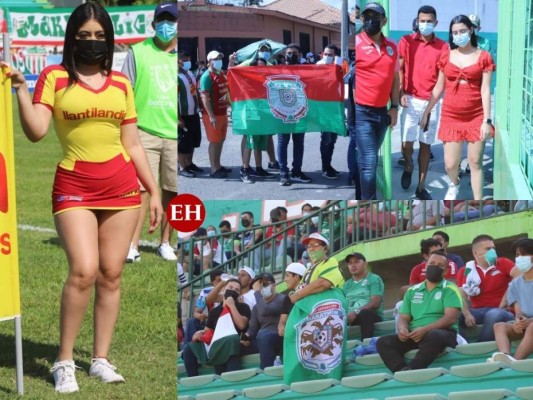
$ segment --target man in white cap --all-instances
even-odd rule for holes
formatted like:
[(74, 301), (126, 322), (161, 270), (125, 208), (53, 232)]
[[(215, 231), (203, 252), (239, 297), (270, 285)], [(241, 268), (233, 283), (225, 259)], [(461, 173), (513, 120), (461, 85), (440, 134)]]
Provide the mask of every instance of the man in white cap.
[(312, 265), (305, 273), (296, 292), (290, 295), (290, 298), (293, 303), (309, 295), (319, 293), (336, 287), (341, 288), (344, 282), (344, 279), (338, 265), (338, 261), (332, 257), (328, 257), (329, 247), (329, 241), (323, 236), (317, 232), (310, 235), (301, 242), (307, 247), (307, 252)]
[[(237, 277), (241, 284), (241, 289), (239, 299), (238, 297), (239, 302), (246, 303), (252, 310), (256, 303), (254, 292), (252, 287), (252, 283), (256, 276), (254, 271), (251, 267), (244, 266), (239, 269)], [(225, 274), (221, 277), (222, 279), (207, 296), (206, 301), (208, 304), (212, 304), (224, 301), (221, 292), (227, 281), (233, 277)]]
[(228, 85), (226, 76), (222, 69), (224, 54), (214, 50), (207, 54), (208, 70), (206, 70), (200, 79), (200, 90), (203, 108), (202, 109), (202, 118), (209, 143), (208, 149), (211, 168), (210, 176), (214, 178), (225, 178), (232, 170), (222, 166), (220, 160), (224, 141), (226, 137), (228, 122), (227, 112), (228, 106)]
[(488, 51), (490, 54), (491, 50), (491, 44), (489, 40), (484, 37), (479, 35), (479, 31), (481, 30), (480, 20), (479, 16), (475, 15), (476, 14), (472, 14), (468, 16), (470, 17), (469, 18), (472, 22), (474, 26), (475, 33), (477, 37), (478, 48)]
[[(304, 274), (305, 274), (306, 268), (303, 264), (299, 263), (290, 263), (287, 267), (285, 271), (285, 278), (284, 280), (290, 293), (294, 292), (294, 291), (298, 286)], [(280, 336), (284, 336), (286, 322), (294, 304), (293, 303), (288, 295), (287, 295), (284, 300), (280, 317), (280, 320), (278, 324), (278, 333)]]

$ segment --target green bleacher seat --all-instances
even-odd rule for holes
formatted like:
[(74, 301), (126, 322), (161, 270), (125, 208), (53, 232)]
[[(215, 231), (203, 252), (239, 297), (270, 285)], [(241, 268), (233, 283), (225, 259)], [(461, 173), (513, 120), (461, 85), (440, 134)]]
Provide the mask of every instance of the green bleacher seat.
[(278, 366), (266, 367), (264, 370), (264, 374), (274, 377), (283, 377), (283, 365)]
[(419, 383), (428, 381), (440, 376), (441, 376), (450, 372), (444, 368), (426, 368), (428, 369), (401, 371), (394, 373), (394, 379), (401, 382), (408, 383)]
[(259, 399), (271, 397), (275, 395), (284, 391), (289, 390), (290, 386), (283, 384), (275, 384), (277, 385), (262, 386), (247, 388), (244, 389), (242, 393), (245, 397), (255, 399)]
[(185, 366), (184, 364), (178, 364), (178, 376), (183, 375), (181, 376), (186, 375), (186, 371)]
[(357, 340), (348, 340), (346, 344), (346, 349), (349, 350), (356, 347), (357, 346), (363, 344), (361, 341)]
[(215, 374), (210, 374), (206, 375), (201, 375), (193, 377), (186, 377), (182, 378), (179, 380), (179, 384), (184, 386), (191, 387), (198, 387), (206, 385), (210, 383), (214, 380), (220, 378), (220, 376)]
[(498, 400), (503, 399), (510, 396), (514, 396), (513, 392), (506, 389), (490, 389), (488, 390), (476, 390), (457, 392), (451, 392), (447, 395), (449, 400), (481, 400), (479, 399), (488, 400)]
[(182, 358), (182, 351), (178, 351), (178, 360)]
[(516, 395), (520, 398), (526, 400), (533, 400), (533, 386), (529, 386), (531, 387), (521, 387), (516, 390)]
[(470, 341), (476, 340), (479, 336), (479, 333), (481, 329), (482, 325), (477, 325), (473, 327), (464, 328), (463, 333), (464, 338)]
[(355, 376), (345, 377), (341, 379), (341, 385), (351, 388), (365, 388), (373, 386), (378, 384), (387, 380), (393, 379), (393, 376), (391, 374), (383, 373), (378, 373), (374, 374), (367, 374), (359, 376)]
[(195, 400), (195, 397), (190, 395), (186, 395), (180, 396), (178, 394), (178, 400)]
[(236, 390), (226, 390), (224, 391), (219, 391), (207, 393), (203, 393), (195, 395), (196, 400), (229, 400), (237, 396), (241, 395), (241, 392)]
[(452, 366), (449, 372), (453, 375), (462, 377), (467, 378), (474, 378), (488, 375), (493, 373), (501, 369), (503, 367), (498, 363), (490, 363), (486, 363), (466, 364), (467, 365)]
[(472, 343), (461, 345), (457, 345), (455, 350), (460, 354), (473, 355), (479, 355), (488, 353), (492, 353), (498, 350), (495, 341), (486, 342)]
[(380, 356), (379, 354), (369, 354), (371, 355), (360, 356), (356, 357), (355, 362), (355, 363), (363, 365), (372, 366), (379, 365), (383, 365), (383, 361)]
[(438, 393), (433, 393), (431, 394), (424, 394), (414, 395), (400, 396), (386, 397), (385, 400), (445, 400), (448, 398)]
[(322, 380), (305, 381), (299, 382), (295, 382), (290, 385), (290, 390), (297, 393), (306, 394), (311, 394), (321, 392), (327, 389), (332, 386), (340, 385), (340, 381), (333, 379), (320, 379)]
[(358, 326), (348, 326), (347, 331), (347, 335), (348, 339), (359, 339), (361, 336), (361, 331), (360, 326), (356, 325)]
[(222, 380), (230, 382), (236, 382), (243, 381), (252, 377), (262, 372), (263, 371), (255, 367), (250, 369), (246, 369), (234, 371), (226, 372), (222, 373), (220, 377)]
[(242, 368), (250, 368), (255, 367), (260, 365), (260, 356), (257, 352), (256, 354), (253, 354), (242, 356), (241, 359)]
[[(414, 359), (419, 350), (420, 349), (413, 349), (404, 354), (404, 357), (407, 359)], [(450, 347), (446, 347), (438, 356), (439, 357), (443, 356), (449, 353), (454, 351), (454, 349)]]
[(532, 373), (533, 371), (533, 359), (526, 359), (524, 360), (517, 360), (512, 362), (511, 365), (511, 369), (523, 372), (528, 372)]
[(382, 336), (388, 334), (394, 333), (395, 331), (395, 320), (387, 320), (389, 321), (385, 321), (374, 323), (375, 335), (376, 336)]
[(383, 316), (384, 320), (387, 320), (394, 319), (394, 308), (390, 308), (392, 309), (387, 309), (383, 311)]

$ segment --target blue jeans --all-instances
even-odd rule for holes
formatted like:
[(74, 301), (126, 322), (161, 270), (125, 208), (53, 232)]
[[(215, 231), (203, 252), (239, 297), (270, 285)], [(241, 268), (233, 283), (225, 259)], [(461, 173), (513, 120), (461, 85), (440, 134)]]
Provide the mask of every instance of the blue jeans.
[[(482, 211), (473, 209), (466, 212), (465, 211), (457, 212), (453, 214), (454, 222), (467, 220), (466, 219), (467, 215), (468, 216), (468, 220), (473, 219), (479, 218), (481, 216), (481, 212)], [(497, 211), (494, 205), (487, 205), (483, 207), (483, 216), (488, 216), (493, 214)]]
[(197, 331), (201, 330), (205, 327), (205, 323), (204, 323), (199, 320), (195, 318), (189, 318), (186, 325), (185, 332), (184, 342), (185, 344), (192, 341), (193, 334), (197, 332)]
[(325, 171), (331, 167), (331, 163), (334, 150), (335, 144), (337, 140), (337, 134), (332, 132), (321, 132), (321, 137), (320, 148), (322, 164), (322, 170)]
[[(305, 133), (301, 133), (299, 134), (292, 134), (293, 145), (293, 159), (292, 168), (293, 172), (300, 173), (302, 166), (304, 150), (304, 145)], [(288, 174), (288, 167), (287, 154), (288, 146), (291, 136), (291, 134), (278, 134), (277, 149), (278, 161), (280, 165), (280, 170), (282, 174)]]
[(347, 153), (347, 161), (349, 173), (349, 179), (354, 180), (356, 185), (356, 199), (361, 199), (359, 170), (358, 166), (357, 153), (356, 139), (355, 126), (350, 126), (350, 124), (348, 128), (349, 132), (349, 143)]
[[(493, 327), (497, 322), (506, 322), (514, 319), (513, 314), (501, 308), (485, 307), (481, 308), (472, 308), (470, 311), (474, 317), (477, 324), (483, 324), (478, 340), (478, 342), (493, 341), (495, 338)], [(466, 327), (463, 314), (460, 315), (459, 322), (460, 322), (459, 326), (461, 335), (464, 336), (462, 333)]]
[(283, 347), (283, 337), (279, 336), (277, 332), (273, 331), (265, 330), (259, 330), (257, 336), (257, 341), (259, 349), (260, 359), (260, 370), (270, 366), (273, 366), (276, 356), (280, 354)]
[(355, 104), (355, 117), (356, 145), (358, 152), (358, 161), (360, 177), (361, 191), (361, 199), (369, 200), (376, 199), (376, 173), (378, 161), (378, 152), (383, 142), (387, 128), (390, 124), (390, 117), (388, 116), (386, 107), (379, 108), (359, 105)]

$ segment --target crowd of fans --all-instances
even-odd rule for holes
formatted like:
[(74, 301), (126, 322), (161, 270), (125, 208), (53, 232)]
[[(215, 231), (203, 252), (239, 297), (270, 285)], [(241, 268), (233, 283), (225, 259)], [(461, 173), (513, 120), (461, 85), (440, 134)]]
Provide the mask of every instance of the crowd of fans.
[[(516, 257), (512, 260), (498, 256), (493, 238), (485, 233), (473, 238), (471, 249), (473, 259), (465, 263), (461, 257), (448, 251), (450, 237), (443, 229), (420, 243), (422, 261), (412, 268), (408, 285), (401, 288), (402, 298), (396, 309), (396, 333), (374, 339), (375, 348), (391, 372), (427, 368), (445, 348), (465, 343), (469, 328), (479, 327), (477, 342), (496, 340), (498, 350), (487, 361), (509, 363), (515, 360), (527, 358), (533, 351), (533, 239), (520, 239), (513, 243), (512, 250)], [(211, 285), (203, 289), (197, 301), (193, 316), (187, 321), (182, 344), (184, 361), (188, 376), (196, 376), (201, 363), (214, 365), (216, 373), (239, 369), (241, 355), (260, 353), (260, 368), (272, 366), (278, 355), (282, 360), (287, 318), (294, 304), (307, 296), (337, 288), (342, 290), (346, 300), (346, 325), (360, 325), (361, 340), (374, 337), (374, 324), (383, 320), (383, 299), (385, 288), (382, 278), (369, 270), (365, 255), (356, 252), (344, 257), (350, 276), (345, 280), (335, 258), (329, 256), (333, 246), (326, 233), (317, 227), (313, 232), (304, 232), (301, 241), (293, 246), (302, 245), (302, 259), (285, 266), (284, 282), (276, 283), (275, 276), (266, 272), (259, 274), (254, 268), (246, 266), (239, 268), (237, 276), (231, 276), (216, 268), (210, 273)], [(221, 329), (220, 315), (227, 309), (231, 314), (234, 327), (231, 346), (224, 342), (224, 351), (218, 350), (210, 343)], [(412, 349), (420, 349), (413, 360), (407, 361), (403, 354)], [(522, 339), (513, 356), (511, 352), (511, 341)], [(261, 240), (257, 229), (253, 229), (247, 234)], [(271, 214), (286, 218), (282, 211)], [(253, 225), (253, 217), (248, 212), (247, 217)], [(233, 251), (242, 245), (234, 243)], [(313, 212), (312, 208), (306, 208), (306, 212)], [(298, 228), (294, 227), (292, 237)]]

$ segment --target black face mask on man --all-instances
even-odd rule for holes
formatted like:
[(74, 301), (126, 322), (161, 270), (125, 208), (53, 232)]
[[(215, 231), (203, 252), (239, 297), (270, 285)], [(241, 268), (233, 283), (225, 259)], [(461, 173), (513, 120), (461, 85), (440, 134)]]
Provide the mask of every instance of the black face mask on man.
[(107, 43), (102, 40), (76, 40), (75, 44), (74, 57), (76, 62), (80, 62), (87, 65), (96, 65), (103, 61), (106, 57), (108, 50)]
[(236, 291), (229, 289), (227, 289), (224, 294), (224, 299), (228, 299), (226, 298), (231, 297), (236, 301), (238, 300), (239, 295)]
[(244, 228), (245, 226), (245, 228), (250, 226), (251, 225), (251, 221), (247, 219), (241, 219), (241, 223)]
[(365, 19), (362, 29), (369, 35), (374, 35), (380, 32), (381, 30), (381, 20), (377, 19)]
[(287, 64), (292, 65), (297, 65), (299, 62), (298, 54), (296, 53), (292, 53), (289, 57), (289, 55), (287, 55), (288, 57), (286, 58), (287, 62)]
[(428, 281), (433, 283), (437, 283), (441, 281), (443, 277), (444, 270), (439, 266), (435, 264), (429, 264), (431, 265), (427, 265), (426, 272), (426, 277)]

